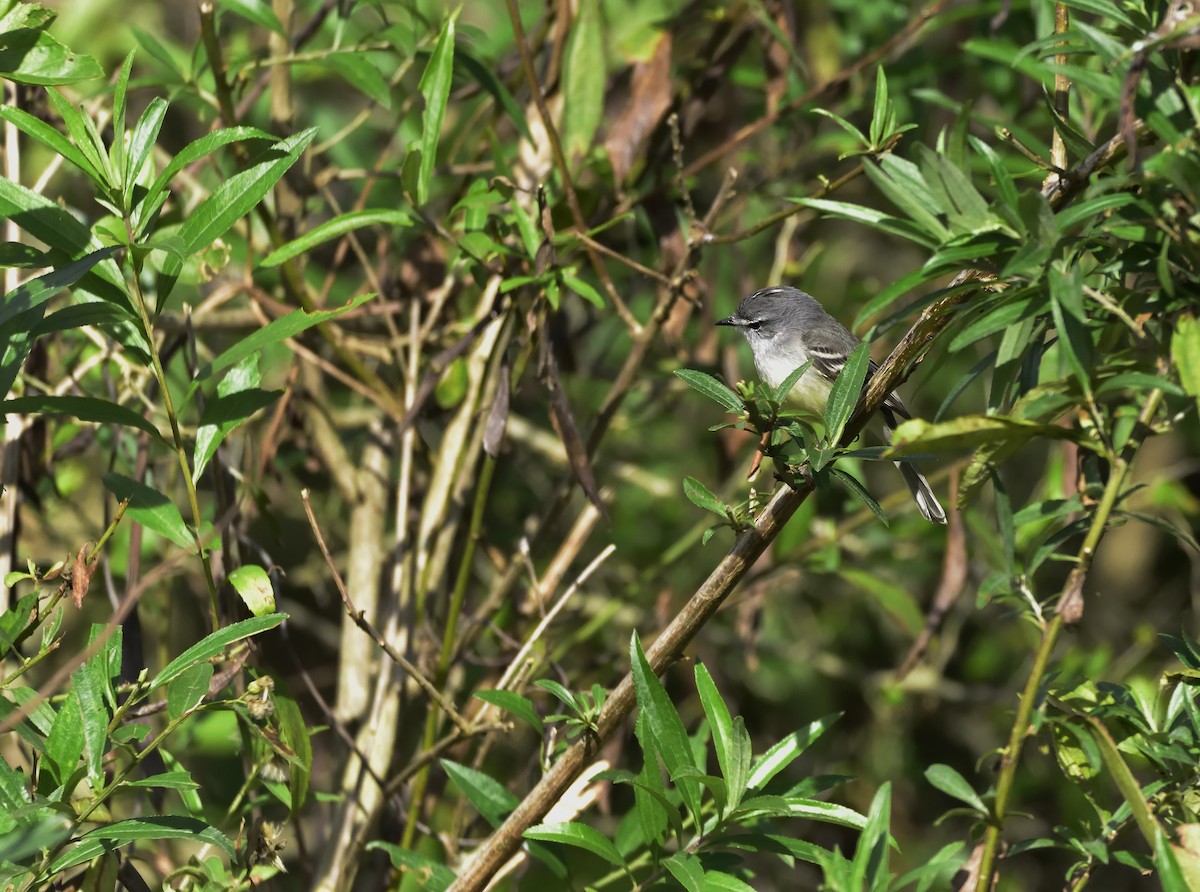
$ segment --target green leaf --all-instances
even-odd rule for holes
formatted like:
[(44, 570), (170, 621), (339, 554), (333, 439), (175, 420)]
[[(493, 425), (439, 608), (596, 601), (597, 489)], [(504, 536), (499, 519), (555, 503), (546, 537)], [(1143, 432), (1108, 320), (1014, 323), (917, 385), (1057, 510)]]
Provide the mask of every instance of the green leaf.
[(577, 276), (564, 271), (562, 278), (564, 284), (576, 293), (595, 306), (602, 309), (606, 306), (603, 297), (597, 289)]
[(925, 622), (923, 613), (911, 593), (901, 585), (885, 580), (865, 570), (856, 567), (844, 566), (839, 571), (847, 580), (868, 594), (882, 608), (899, 623), (909, 636), (916, 637), (924, 626)]
[(927, 768), (924, 775), (931, 785), (946, 794), (965, 803), (982, 816), (986, 817), (989, 813), (989, 809), (967, 780), (956, 770), (947, 764), (935, 763)]
[(442, 758), (440, 763), (453, 783), (479, 813), (494, 827), (498, 827), (509, 813), (518, 805), (520, 800), (497, 781), (488, 775), (473, 768)]
[(114, 472), (102, 476), (103, 485), (119, 500), (130, 500), (126, 513), (128, 517), (179, 546), (190, 549), (194, 549), (197, 543), (175, 504), (159, 491), (145, 484)]
[(864, 206), (831, 200), (801, 197), (792, 199), (795, 203), (810, 207), (827, 214), (861, 223), (883, 232), (903, 238), (931, 249), (936, 248), (943, 239), (930, 237), (925, 230), (910, 222)]
[(99, 827), (82, 835), (75, 847), (58, 856), (41, 876), (43, 881), (54, 875), (132, 842), (180, 839), (213, 846), (232, 858), (235, 846), (224, 834), (202, 821), (182, 816), (150, 816), (121, 821)]
[(895, 432), (892, 445), (884, 453), (885, 458), (899, 458), (931, 453), (959, 452), (987, 445), (1009, 444), (1022, 445), (1036, 437), (1059, 439), (1078, 440), (1077, 432), (1052, 424), (1043, 424), (997, 415), (965, 415), (948, 421), (931, 423), (916, 419), (904, 422)]
[(93, 57), (72, 51), (42, 29), (23, 27), (3, 33), (3, 43), (0, 47), (0, 77), (19, 83), (34, 85), (54, 85), (74, 83), (103, 76), (103, 69)]
[(423, 205), (427, 202), (437, 150), (451, 86), (455, 43), (455, 21), (452, 15), (443, 26), (436, 45), (419, 84), (420, 91), (425, 100), (425, 107), (422, 117), (422, 134), (420, 144), (420, 165), (418, 171), (415, 196), (417, 204)]
[(176, 720), (197, 707), (207, 693), (214, 671), (212, 663), (205, 662), (192, 665), (167, 685), (168, 716), (172, 720)]
[(54, 109), (60, 116), (70, 138), (97, 171), (100, 177), (98, 184), (102, 191), (109, 191), (114, 185), (114, 173), (107, 152), (91, 118), (84, 114), (79, 105), (65, 97), (59, 90), (46, 90), (46, 95)]
[(455, 875), (450, 869), (440, 862), (427, 856), (381, 841), (373, 840), (364, 847), (368, 850), (376, 849), (387, 853), (394, 867), (419, 879), (419, 884), (427, 892), (444, 892), (454, 883)]
[(99, 263), (111, 257), (121, 249), (117, 247), (106, 247), (89, 253), (83, 257), (68, 263), (38, 277), (28, 280), (4, 295), (0, 311), (0, 324), (7, 322), (18, 314), (38, 306), (81, 279)]
[(682, 885), (687, 892), (705, 892), (705, 872), (699, 858), (688, 852), (677, 852), (662, 862), (662, 866)]
[(563, 148), (569, 162), (588, 151), (603, 115), (605, 85), (607, 81), (604, 48), (604, 34), (599, 0), (579, 0), (575, 17), (571, 23), (563, 64)]
[(374, 102), (386, 109), (391, 108), (391, 89), (386, 79), (364, 53), (358, 50), (328, 53), (313, 61), (316, 65), (333, 70), (352, 86)]
[(310, 313), (302, 310), (296, 310), (272, 322), (236, 343), (199, 370), (188, 392), (189, 398), (193, 395), (201, 382), (217, 372), (241, 362), (247, 357), (259, 353), (269, 346), (291, 337), (311, 327), (337, 317), (360, 306), (375, 295), (365, 294), (357, 297), (340, 307)]
[(859, 838), (852, 862), (852, 879), (851, 888), (879, 892), (886, 890), (889, 882), (888, 857), (890, 809), (890, 783), (885, 782), (873, 798), (865, 826)]
[(691, 503), (704, 510), (709, 511), (724, 518), (727, 513), (727, 507), (723, 501), (695, 478), (688, 476), (683, 480), (683, 488), (685, 495)]
[(139, 120), (130, 139), (128, 152), (122, 178), (123, 184), (123, 196), (126, 207), (131, 206), (135, 187), (139, 180), (156, 142), (168, 109), (168, 103), (160, 97), (154, 97), (147, 106)]
[(524, 831), (523, 836), (528, 839), (549, 842), (554, 842), (581, 848), (598, 856), (613, 866), (624, 867), (625, 863), (620, 853), (609, 839), (588, 825), (573, 821), (571, 822), (556, 822), (539, 824)]
[(1195, 399), (1200, 407), (1200, 319), (1191, 315), (1182, 315), (1177, 319), (1171, 339), (1170, 347), (1171, 357), (1184, 390)]
[(188, 771), (181, 769), (171, 771), (133, 780), (128, 780), (124, 782), (125, 787), (140, 788), (158, 788), (180, 790), (192, 790), (199, 789), (199, 785), (192, 777)]
[(237, 568), (229, 573), (228, 580), (253, 616), (263, 616), (274, 612), (276, 608), (273, 586), (266, 570), (260, 566), (248, 564)]
[[(114, 657), (111, 650), (113, 643), (119, 646), (120, 640), (116, 635), (110, 637), (108, 645), (100, 648), (78, 669), (72, 675), (72, 690), (77, 696), (77, 703), (80, 710), (84, 742), (83, 756), (89, 781), (97, 787), (103, 783), (104, 773), (104, 758), (108, 748), (108, 727), (110, 712), (104, 700), (111, 673), (109, 662)], [(105, 634), (105, 626), (93, 623), (89, 633), (89, 646)], [(119, 670), (119, 663), (111, 669)], [(119, 650), (116, 657), (119, 661)]]
[(1175, 847), (1169, 844), (1166, 833), (1162, 828), (1157, 828), (1153, 838), (1154, 856), (1154, 863), (1158, 870), (1158, 878), (1165, 892), (1198, 892), (1189, 882), (1175, 854)]
[(881, 157), (878, 165), (871, 162), (864, 162), (863, 169), (869, 180), (899, 209), (910, 217), (915, 225), (937, 243), (945, 242), (950, 236), (950, 232), (938, 217), (939, 208), (928, 185), (918, 167), (910, 161), (889, 154)]
[(533, 137), (530, 131), (522, 108), (503, 83), (495, 74), (490, 64), (485, 64), (474, 56), (467, 48), (457, 47), (455, 63), (460, 66), (486, 90), (500, 105), (526, 140), (533, 143)]
[[(37, 863), (33, 859), (41, 856), (47, 851), (56, 849), (68, 839), (77, 824), (65, 814), (57, 813), (46, 814), (45, 809), (37, 811), (37, 816), (21, 823), (19, 831), (6, 833), (0, 841), (0, 858), (7, 864), (28, 864)], [(12, 771), (0, 760), (0, 772)], [(12, 873), (6, 873), (6, 877), (12, 877)]]
[(205, 135), (191, 142), (172, 159), (149, 187), (145, 196), (134, 215), (136, 235), (140, 237), (168, 197), (167, 187), (179, 172), (225, 145), (252, 140), (263, 140), (275, 144), (275, 136), (253, 127), (239, 126), (219, 130)]
[(45, 736), (44, 757), (48, 768), (58, 784), (65, 784), (76, 769), (84, 749), (83, 714), (79, 704), (79, 698), (75, 690), (69, 690), (59, 706), (49, 733)]
[(783, 738), (775, 744), (754, 763), (748, 782), (748, 790), (761, 790), (773, 778), (797, 758), (831, 726), (841, 717), (841, 713), (834, 713), (815, 720), (805, 727)]
[(223, 8), (232, 12), (253, 23), (282, 36), (286, 36), (286, 32), (277, 16), (265, 0), (217, 0), (218, 4)]
[(1056, 263), (1049, 268), (1048, 275), (1052, 315), (1059, 335), (1058, 344), (1085, 393), (1091, 395), (1092, 341), (1082, 317), (1082, 272), (1074, 265), (1066, 272)]
[(104, 424), (111, 423), (142, 430), (152, 435), (161, 443), (168, 443), (155, 426), (138, 412), (118, 404), (94, 397), (39, 395), (0, 401), (0, 412), (6, 414), (24, 414), (67, 415), (83, 421)]
[(300, 155), (316, 136), (318, 128), (309, 128), (271, 146), (253, 158), (244, 169), (227, 178), (195, 208), (187, 216), (179, 232), (185, 253), (192, 254), (212, 244), (259, 203), (275, 184), (299, 159)]
[(828, 467), (827, 473), (863, 504), (870, 509), (886, 528), (890, 526), (888, 519), (879, 504), (860, 481), (850, 474), (836, 467)]
[(258, 388), (261, 378), (258, 367), (258, 354), (251, 354), (235, 365), (218, 385), (216, 397), (207, 401), (202, 412), (196, 438), (193, 462), (193, 481), (198, 481), (220, 445), (229, 433), (280, 396), (281, 391), (265, 391)]
[(844, 428), (860, 398), (870, 363), (869, 344), (864, 341), (859, 343), (851, 353), (832, 386), (826, 406), (824, 418), (828, 442), (833, 445), (840, 442)]
[(512, 691), (500, 690), (484, 690), (473, 693), (476, 698), (495, 706), (523, 720), (541, 734), (544, 727), (543, 722), (529, 699)]
[(721, 773), (726, 785), (727, 809), (735, 808), (740, 802), (748, 786), (751, 758), (751, 744), (741, 716), (731, 718), (729, 711), (705, 666), (697, 662), (695, 669), (696, 684), (702, 706), (708, 721)]
[(807, 372), (812, 367), (812, 361), (809, 360), (791, 372), (780, 384), (775, 390), (771, 396), (771, 400), (777, 404), (782, 404), (798, 382)]
[(268, 254), (259, 263), (260, 267), (275, 267), (326, 242), (361, 228), (376, 225), (382, 225), (392, 227), (413, 225), (413, 216), (408, 210), (367, 209), (342, 214), (315, 227), (305, 234), (282, 245)]
[(301, 809), (307, 797), (312, 769), (313, 754), (310, 731), (297, 701), (285, 692), (277, 689), (274, 694), (277, 725), (279, 729), (281, 743), (291, 751), (286, 757), (289, 765), (289, 810), (294, 815)]
[(216, 631), (190, 647), (164, 667), (151, 682), (146, 690), (147, 695), (163, 685), (172, 681), (194, 666), (222, 655), (229, 645), (273, 628), (279, 625), (287, 618), (287, 614), (278, 613), (263, 617), (256, 617), (234, 623)]
[(743, 403), (740, 397), (729, 388), (714, 377), (700, 371), (688, 369), (678, 369), (673, 373), (697, 391), (718, 403), (731, 412), (740, 414), (743, 410)]
[(753, 886), (730, 874), (717, 870), (710, 870), (705, 872), (704, 881), (705, 892), (756, 892)]
[(669, 775), (675, 783), (697, 826), (701, 825), (701, 804), (700, 785), (689, 776), (695, 769), (687, 735), (681, 720), (658, 678), (651, 669), (635, 631), (631, 636), (631, 661), (638, 707), (646, 714), (646, 725), (658, 756), (661, 757)]
[(877, 77), (871, 123), (869, 128), (870, 134), (870, 146), (880, 147), (889, 134), (894, 123), (894, 116), (891, 103), (889, 99), (887, 79), (883, 67), (879, 66), (877, 70)]
[(55, 153), (76, 166), (95, 184), (102, 185), (104, 181), (98, 170), (77, 147), (58, 130), (40, 119), (15, 106), (0, 105), (0, 119), (11, 123), (28, 136), (38, 141)]
[(811, 113), (827, 118), (832, 121), (854, 139), (856, 143), (855, 151), (870, 149), (871, 143), (867, 136), (863, 134), (861, 130), (845, 119), (826, 109), (814, 108)]

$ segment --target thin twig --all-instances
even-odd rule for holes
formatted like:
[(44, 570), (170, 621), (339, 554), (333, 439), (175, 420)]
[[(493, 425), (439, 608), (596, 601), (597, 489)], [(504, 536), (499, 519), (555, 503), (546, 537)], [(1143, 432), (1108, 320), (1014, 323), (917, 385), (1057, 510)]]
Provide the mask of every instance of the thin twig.
[(301, 499), (314, 536), (332, 576), (333, 580), (350, 618), (361, 629), (383, 650), (385, 654), (414, 680), (464, 734), (469, 734), (473, 730), (471, 725), (415, 665), (393, 648), (355, 606), (334, 563), (312, 509), (308, 490), (301, 490)]

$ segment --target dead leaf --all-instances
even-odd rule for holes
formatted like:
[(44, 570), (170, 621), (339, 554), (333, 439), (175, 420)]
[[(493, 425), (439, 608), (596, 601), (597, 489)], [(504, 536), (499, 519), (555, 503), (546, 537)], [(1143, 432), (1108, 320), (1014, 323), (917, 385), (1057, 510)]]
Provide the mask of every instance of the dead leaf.
[(72, 601), (77, 609), (81, 608), (90, 585), (90, 581), (95, 571), (95, 566), (89, 567), (86, 556), (91, 543), (87, 542), (81, 547), (74, 561), (72, 571)]
[(500, 368), (500, 379), (497, 385), (496, 394), (489, 412), (484, 434), (483, 445), (486, 454), (494, 458), (498, 456), (503, 444), (509, 411), (510, 393), (510, 368), (505, 362)]
[(1084, 608), (1084, 601), (1082, 593), (1086, 571), (1077, 566), (1071, 573), (1056, 608), (1056, 613), (1062, 616), (1064, 624), (1069, 626), (1077, 624), (1082, 619)]
[(557, 363), (549, 346), (548, 333), (543, 329), (540, 345), (540, 363), (542, 376), (550, 394), (551, 422), (566, 452), (571, 469), (587, 496), (608, 524), (612, 523), (599, 492), (591, 467), (586, 446), (576, 423), (559, 378)]
[(671, 64), (672, 40), (670, 33), (663, 31), (650, 58), (634, 65), (628, 103), (605, 137), (605, 148), (609, 156), (616, 183), (623, 183), (630, 172), (636, 159), (642, 155), (649, 138), (661, 122), (671, 104), (670, 68)]

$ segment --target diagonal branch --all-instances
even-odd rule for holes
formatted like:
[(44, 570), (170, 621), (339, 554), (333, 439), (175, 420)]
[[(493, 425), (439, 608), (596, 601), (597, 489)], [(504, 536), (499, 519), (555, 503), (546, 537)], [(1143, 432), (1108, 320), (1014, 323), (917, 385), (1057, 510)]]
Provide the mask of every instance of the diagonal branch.
[[(608, 698), (596, 722), (595, 733), (578, 739), (556, 762), (497, 829), (464, 864), (449, 892), (478, 892), (521, 844), (523, 831), (541, 820), (636, 706), (632, 673), (626, 675)], [(661, 675), (681, 654), (813, 490), (810, 481), (798, 487), (784, 487), (776, 493), (751, 528), (739, 534), (729, 552), (651, 646), (646, 655), (652, 671)], [(843, 444), (851, 443), (883, 400), (904, 381), (937, 336), (951, 321), (953, 309), (967, 301), (975, 289), (962, 287), (926, 308), (873, 376), (861, 402), (844, 431)], [(1092, 173), (1120, 159), (1126, 153), (1123, 138), (1116, 135), (1062, 177), (1044, 187), (1043, 194), (1053, 209), (1060, 209), (1080, 191)], [(968, 269), (955, 278), (954, 286), (981, 280), (985, 273)], [(1144, 137), (1146, 129), (1143, 124), (1139, 131)]]

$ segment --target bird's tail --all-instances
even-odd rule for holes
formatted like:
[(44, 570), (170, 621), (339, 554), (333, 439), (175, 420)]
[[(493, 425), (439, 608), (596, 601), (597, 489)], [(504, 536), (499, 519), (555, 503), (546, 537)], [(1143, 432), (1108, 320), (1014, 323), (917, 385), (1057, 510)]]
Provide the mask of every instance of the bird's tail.
[(921, 513), (928, 521), (944, 525), (947, 523), (945, 511), (936, 498), (927, 480), (914, 463), (896, 461), (896, 466), (900, 471), (918, 506)]

